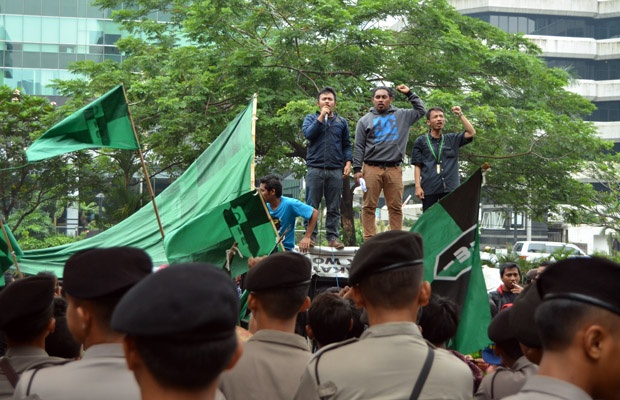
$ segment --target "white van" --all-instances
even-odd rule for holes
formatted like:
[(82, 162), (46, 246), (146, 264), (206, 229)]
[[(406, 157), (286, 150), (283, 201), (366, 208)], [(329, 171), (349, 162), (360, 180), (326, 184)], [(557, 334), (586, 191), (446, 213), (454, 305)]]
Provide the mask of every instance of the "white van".
[(587, 254), (574, 244), (558, 242), (521, 241), (514, 243), (512, 251), (513, 254), (518, 256), (521, 259), (528, 261), (532, 261), (550, 258), (551, 254), (556, 252), (560, 252), (564, 254), (570, 254), (570, 256), (587, 256)]

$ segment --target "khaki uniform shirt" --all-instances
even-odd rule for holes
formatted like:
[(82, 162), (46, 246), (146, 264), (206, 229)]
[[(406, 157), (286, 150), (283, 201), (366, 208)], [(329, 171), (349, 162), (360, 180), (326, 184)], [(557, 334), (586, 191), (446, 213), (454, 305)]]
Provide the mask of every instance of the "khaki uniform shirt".
[(591, 396), (578, 387), (567, 382), (546, 376), (534, 375), (528, 378), (525, 384), (517, 394), (512, 396), (506, 397), (505, 400), (592, 400)]
[(292, 400), (305, 368), (312, 355), (309, 350), (305, 339), (301, 335), (272, 330), (259, 330), (244, 345), (242, 356), (235, 367), (230, 371), (224, 372), (221, 376), (220, 387), (227, 400)]
[(510, 368), (498, 367), (495, 372), (484, 377), (474, 399), (481, 400), (489, 400), (500, 399), (518, 393), (525, 383), (528, 377), (535, 374), (538, 370), (538, 366), (530, 362), (525, 356), (521, 356)]
[(100, 344), (89, 347), (81, 360), (71, 362), (64, 365), (46, 368), (37, 371), (31, 383), (30, 392), (27, 391), (33, 371), (29, 371), (23, 374), (16, 388), (15, 398), (20, 399), (30, 394), (36, 394), (43, 400), (139, 400), (141, 395), (133, 374), (127, 367), (121, 343), (115, 344)]
[[(35, 347), (14, 347), (8, 349), (5, 355), (12, 367), (18, 375), (21, 375), (24, 371), (37, 365), (47, 362), (60, 362), (64, 360), (56, 357), (50, 357), (43, 349)], [(12, 399), (14, 390), (8, 379), (4, 374), (2, 370), (0, 370), (0, 400)]]
[[(398, 322), (372, 326), (363, 333), (360, 340), (331, 345), (318, 352), (307, 367), (295, 397), (296, 400), (340, 399), (353, 400), (369, 399), (394, 400), (409, 399), (428, 352), (429, 346), (422, 336), (416, 324), (409, 322)], [(435, 348), (435, 356), (430, 372), (418, 399), (449, 400), (471, 399), (473, 390), (473, 381), (471, 372), (467, 365), (446, 350)]]

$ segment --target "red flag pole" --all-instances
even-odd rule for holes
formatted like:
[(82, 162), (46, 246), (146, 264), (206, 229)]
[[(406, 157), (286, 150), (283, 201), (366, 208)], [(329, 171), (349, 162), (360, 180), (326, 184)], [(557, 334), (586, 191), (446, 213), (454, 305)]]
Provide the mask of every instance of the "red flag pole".
[(154, 191), (151, 184), (149, 175), (147, 170), (140, 143), (135, 127), (133, 119), (131, 113), (125, 89), (123, 84), (122, 86), (125, 99), (127, 106), (128, 115), (130, 120), (135, 139), (138, 144), (138, 149), (137, 149), (139, 156), (144, 175), (149, 191), (155, 214), (158, 224), (162, 239), (164, 239), (164, 231), (162, 223), (160, 218), (158, 209), (156, 204), (155, 199)]

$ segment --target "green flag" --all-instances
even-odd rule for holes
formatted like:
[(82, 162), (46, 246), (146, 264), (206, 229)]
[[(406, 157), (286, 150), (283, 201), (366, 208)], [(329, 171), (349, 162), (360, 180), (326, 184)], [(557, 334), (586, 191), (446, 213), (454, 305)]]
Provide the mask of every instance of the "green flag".
[(207, 210), (175, 231), (168, 234), (165, 240), (166, 255), (170, 263), (187, 262), (208, 262), (218, 266), (223, 266), (226, 261), (226, 252), (236, 242), (241, 256), (235, 253), (231, 267), (231, 276), (237, 276), (247, 271), (247, 258), (270, 254), (276, 244), (276, 236), (275, 229), (262, 201), (257, 192), (252, 190), (228, 202)]
[(480, 168), (471, 177), (454, 191), (427, 210), (418, 220), (411, 230), (420, 233), (424, 240), (424, 251), (425, 279), (431, 282), (432, 292), (451, 299), (461, 306), (460, 321), (457, 334), (451, 347), (465, 354), (480, 350), (490, 343), (487, 334), (487, 328), (490, 321), (490, 307), (480, 260), (478, 228), (478, 216), (482, 176), (482, 172)]
[(30, 162), (50, 158), (66, 153), (89, 148), (109, 148), (134, 150), (138, 149), (139, 145), (134, 134), (122, 85), (119, 85), (100, 98), (89, 104), (66, 118), (47, 131), (28, 148), (26, 152), (27, 157)]
[[(14, 263), (6, 238), (4, 233), (0, 233), (0, 286), (4, 286), (4, 272), (10, 268)], [(11, 231), (8, 225), (5, 224), (4, 227), (9, 240), (16, 257), (19, 261), (23, 255), (23, 253)]]
[[(254, 157), (254, 143), (252, 137), (253, 105), (257, 100), (253, 99), (228, 125), (200, 156), (175, 181), (156, 197), (159, 213), (167, 236), (209, 210), (228, 202), (251, 189), (251, 168)], [(42, 271), (53, 271), (58, 277), (62, 276), (64, 264), (69, 257), (79, 251), (94, 247), (131, 246), (143, 249), (150, 255), (156, 267), (168, 263), (152, 204), (145, 204), (141, 209), (123, 221), (91, 238), (61, 246), (26, 251), (19, 267), (24, 273), (33, 274)], [(207, 236), (214, 234), (213, 227), (205, 226), (201, 234)]]

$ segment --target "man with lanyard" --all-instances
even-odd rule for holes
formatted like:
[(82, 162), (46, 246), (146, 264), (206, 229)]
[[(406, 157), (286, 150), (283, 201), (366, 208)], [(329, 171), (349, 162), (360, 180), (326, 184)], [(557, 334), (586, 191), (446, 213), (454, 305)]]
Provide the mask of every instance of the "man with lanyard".
[(459, 106), (455, 106), (450, 109), (461, 121), (465, 129), (462, 133), (442, 133), (445, 122), (444, 110), (440, 107), (432, 107), (426, 112), (427, 124), (430, 129), (428, 134), (415, 139), (411, 161), (415, 166), (415, 181), (416, 187), (415, 194), (422, 202), (424, 211), (450, 192), (456, 189), (460, 183), (458, 165), (459, 148), (471, 142), (476, 133), (475, 129), (463, 114)]

